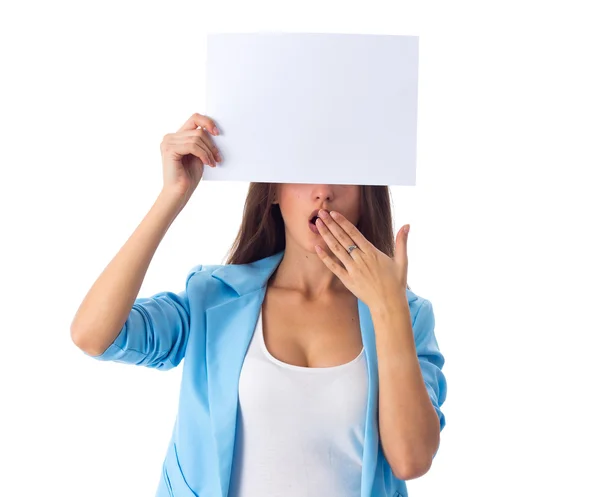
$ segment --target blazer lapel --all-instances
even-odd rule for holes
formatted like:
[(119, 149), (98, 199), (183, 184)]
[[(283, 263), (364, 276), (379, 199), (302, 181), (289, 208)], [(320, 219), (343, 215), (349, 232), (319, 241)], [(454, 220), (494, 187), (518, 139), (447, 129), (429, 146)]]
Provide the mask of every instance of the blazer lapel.
[(213, 272), (212, 276), (227, 284), (235, 293), (229, 300), (206, 309), (206, 353), (208, 393), (214, 439), (218, 460), (218, 467), (222, 496), (227, 497), (233, 461), (237, 415), (239, 379), (244, 359), (253, 334), (264, 297), (268, 280), (277, 267), (283, 256), (283, 251), (250, 264), (236, 265), (224, 265)]
[(221, 305), (207, 309), (207, 322), (206, 333), (207, 337), (206, 354), (209, 404), (213, 431), (218, 458), (219, 475), (223, 497), (227, 496), (232, 466), (237, 416), (239, 378), (244, 358), (254, 330), (265, 291), (261, 289), (239, 296)]
[(368, 391), (365, 433), (362, 464), (361, 487), (361, 497), (371, 497), (371, 491), (376, 471), (379, 439), (378, 432), (378, 368), (376, 346), (373, 326), (370, 311), (367, 305), (358, 298), (359, 319), (363, 344), (366, 355), (368, 375)]

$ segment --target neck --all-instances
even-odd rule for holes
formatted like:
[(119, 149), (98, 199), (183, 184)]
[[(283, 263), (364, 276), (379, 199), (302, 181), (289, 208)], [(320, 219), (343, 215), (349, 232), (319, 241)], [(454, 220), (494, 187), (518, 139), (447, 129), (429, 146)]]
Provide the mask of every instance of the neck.
[[(350, 292), (334, 273), (330, 270), (316, 253), (307, 252), (304, 248), (291, 244), (287, 244), (283, 257), (270, 282), (270, 286), (299, 292), (308, 299), (318, 298), (334, 294), (346, 293)], [(340, 263), (322, 240), (321, 245), (335, 262)]]

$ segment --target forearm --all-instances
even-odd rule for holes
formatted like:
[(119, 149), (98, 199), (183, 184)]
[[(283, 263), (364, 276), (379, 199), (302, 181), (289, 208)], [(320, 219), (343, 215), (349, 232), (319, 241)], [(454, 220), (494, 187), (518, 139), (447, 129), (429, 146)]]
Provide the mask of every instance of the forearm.
[(382, 307), (372, 312), (378, 360), (379, 386), (379, 432), (383, 451), (395, 474), (403, 479), (415, 478), (422, 475), (428, 470), (439, 443), (439, 420), (430, 399), (422, 377), (415, 345), (408, 301), (398, 304), (396, 299), (395, 304)]
[(126, 320), (136, 299), (150, 263), (160, 243), (168, 229), (183, 207), (180, 197), (162, 191), (149, 211), (133, 233), (93, 284), (81, 304), (71, 324), (71, 335), (74, 342), (81, 348), (94, 355), (100, 354), (114, 341)]

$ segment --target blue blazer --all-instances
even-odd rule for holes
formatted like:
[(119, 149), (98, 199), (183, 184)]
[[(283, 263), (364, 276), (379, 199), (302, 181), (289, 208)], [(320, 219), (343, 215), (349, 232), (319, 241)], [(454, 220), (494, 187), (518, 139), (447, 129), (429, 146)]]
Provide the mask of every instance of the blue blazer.
[[(101, 360), (133, 364), (164, 370), (174, 368), (184, 359), (178, 413), (163, 465), (156, 497), (227, 497), (232, 467), (238, 404), (238, 382), (242, 364), (256, 324), (266, 291), (267, 282), (283, 257), (283, 251), (249, 264), (196, 266), (188, 272), (184, 292), (161, 292), (150, 297), (137, 298), (118, 336), (102, 355), (92, 357)], [(359, 299), (358, 306), (362, 338), (368, 367), (368, 395), (360, 497), (407, 497), (405, 481), (395, 478), (379, 444), (378, 427), (378, 363), (373, 325), (368, 307)], [(440, 431), (445, 425), (445, 417), (440, 408), (446, 398), (446, 380), (441, 370), (444, 363), (434, 333), (434, 318), (431, 303), (406, 289), (419, 361), (424, 382), (440, 421)]]

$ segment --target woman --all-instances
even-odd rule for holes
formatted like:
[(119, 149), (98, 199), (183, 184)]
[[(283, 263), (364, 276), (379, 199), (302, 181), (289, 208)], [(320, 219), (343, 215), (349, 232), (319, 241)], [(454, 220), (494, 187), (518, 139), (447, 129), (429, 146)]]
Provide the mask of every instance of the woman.
[(201, 180), (204, 163), (214, 167), (221, 158), (210, 134), (219, 134), (213, 119), (195, 113), (176, 133), (166, 135), (161, 145), (164, 187), (157, 200), (140, 225), (90, 289), (73, 320), (70, 333), (75, 344), (92, 357), (166, 370), (177, 366), (185, 356), (177, 420), (164, 462), (156, 497), (220, 496), (224, 497), (335, 496), (378, 497), (407, 495), (405, 481), (427, 473), (436, 453), (445, 418), (440, 408), (446, 398), (446, 381), (441, 369), (444, 363), (434, 333), (434, 319), (431, 302), (414, 294), (407, 285), (407, 233), (400, 229), (394, 244), (388, 188), (376, 186), (285, 184), (251, 184), (240, 230), (225, 265), (192, 267), (182, 293), (162, 292), (147, 298), (136, 298), (145, 274), (160, 241)]

